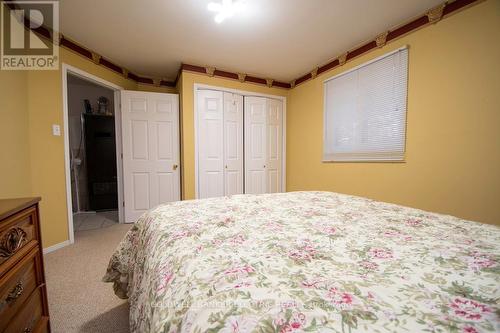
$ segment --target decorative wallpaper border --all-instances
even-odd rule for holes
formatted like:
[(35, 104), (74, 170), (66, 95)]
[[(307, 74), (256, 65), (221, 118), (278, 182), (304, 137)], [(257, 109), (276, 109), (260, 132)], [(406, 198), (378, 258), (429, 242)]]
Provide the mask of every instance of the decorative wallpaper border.
[(218, 77), (232, 79), (237, 80), (241, 82), (248, 82), (263, 85), (270, 87), (277, 87), (287, 89), (291, 88), (290, 83), (283, 82), (271, 79), (266, 79), (242, 73), (235, 73), (217, 69), (214, 67), (205, 67), (196, 65), (186, 64), (182, 63), (178, 76), (179, 76), (182, 71), (188, 71), (207, 75), (211, 77)]
[[(437, 23), (443, 18), (451, 14), (485, 0), (454, 0), (447, 1), (429, 10), (424, 14), (414, 19), (407, 23), (377, 35), (374, 39), (367, 42), (356, 48), (344, 53), (327, 63), (314, 69), (289, 83), (267, 78), (262, 78), (242, 73), (236, 73), (212, 67), (195, 65), (182, 63), (178, 72), (176, 79), (173, 81), (161, 78), (142, 77), (113, 62), (97, 53), (71, 40), (60, 33), (58, 39), (59, 45), (94, 62), (96, 64), (107, 68), (125, 77), (138, 83), (167, 87), (175, 87), (182, 71), (188, 71), (207, 75), (211, 77), (218, 77), (237, 80), (241, 82), (247, 82), (272, 87), (276, 87), (286, 89), (291, 89), (298, 85), (315, 78), (320, 74), (342, 65), (349, 61), (362, 55), (374, 49), (379, 48), (396, 39), (406, 35), (428, 25)], [(52, 40), (51, 36), (53, 32), (43, 26), (36, 28), (30, 28), (30, 21), (26, 19), (24, 23), (26, 28), (30, 29), (42, 37)], [(9, 6), (14, 9), (17, 5), (11, 4)]]
[(313, 79), (318, 75), (337, 67), (374, 49), (379, 48), (396, 39), (422, 28), (427, 25), (438, 23), (443, 18), (451, 14), (474, 4), (482, 2), (484, 0), (456, 0), (445, 2), (429, 10), (424, 14), (405, 24), (399, 26), (391, 30), (379, 34), (375, 39), (371, 40), (352, 50), (344, 53), (327, 63), (321, 66), (315, 68), (310, 72), (292, 81), (290, 84), (292, 88), (309, 80)]

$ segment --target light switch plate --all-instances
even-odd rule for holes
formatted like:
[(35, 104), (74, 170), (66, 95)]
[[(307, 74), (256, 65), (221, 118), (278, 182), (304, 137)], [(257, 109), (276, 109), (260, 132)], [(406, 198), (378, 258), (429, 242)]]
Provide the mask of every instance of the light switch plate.
[(52, 134), (55, 136), (60, 136), (61, 134), (60, 125), (54, 124), (52, 126)]

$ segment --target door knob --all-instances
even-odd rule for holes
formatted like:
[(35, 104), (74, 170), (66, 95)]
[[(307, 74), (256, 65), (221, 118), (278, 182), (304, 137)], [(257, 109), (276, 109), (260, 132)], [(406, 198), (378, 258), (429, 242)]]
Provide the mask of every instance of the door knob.
[(226, 164), (225, 166), (226, 170), (228, 167)]
[(178, 166), (177, 164), (173, 164), (172, 169), (175, 170), (179, 167)]

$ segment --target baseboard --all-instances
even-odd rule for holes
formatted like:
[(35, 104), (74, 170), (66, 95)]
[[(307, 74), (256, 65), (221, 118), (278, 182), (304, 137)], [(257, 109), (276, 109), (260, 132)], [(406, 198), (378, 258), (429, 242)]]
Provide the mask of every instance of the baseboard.
[(66, 246), (71, 244), (70, 240), (67, 240), (62, 242), (51, 246), (47, 247), (43, 249), (43, 254), (46, 254), (60, 249)]

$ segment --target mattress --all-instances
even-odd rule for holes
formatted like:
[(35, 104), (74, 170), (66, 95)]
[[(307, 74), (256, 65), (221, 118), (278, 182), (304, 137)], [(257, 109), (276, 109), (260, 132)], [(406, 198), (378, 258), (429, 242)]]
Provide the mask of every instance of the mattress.
[(200, 200), (183, 201), (159, 206), (145, 214), (136, 222), (111, 257), (104, 281), (113, 282), (115, 293), (120, 297), (129, 299), (131, 332), (464, 332), (500, 332), (500, 228), (424, 211), (331, 192), (291, 192), (278, 194), (246, 195)]

